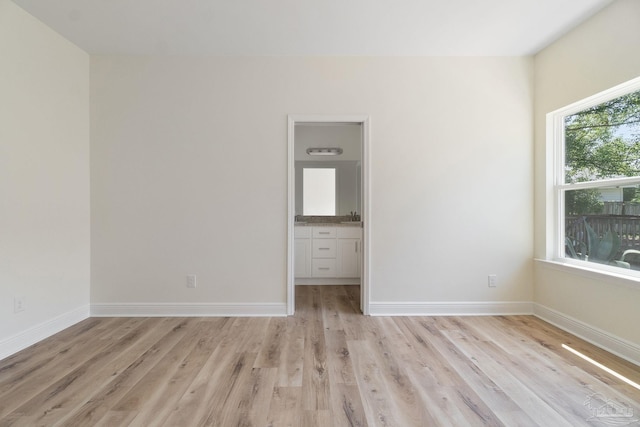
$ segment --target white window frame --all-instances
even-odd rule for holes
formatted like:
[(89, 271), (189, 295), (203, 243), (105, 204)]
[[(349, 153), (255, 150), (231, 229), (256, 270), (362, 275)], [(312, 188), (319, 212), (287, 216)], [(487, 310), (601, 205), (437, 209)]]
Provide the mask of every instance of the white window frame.
[(640, 271), (630, 270), (619, 267), (580, 260), (567, 257), (565, 253), (565, 210), (564, 195), (567, 190), (574, 190), (640, 184), (640, 177), (602, 179), (602, 180), (574, 183), (566, 183), (564, 166), (565, 154), (565, 136), (564, 123), (565, 117), (630, 93), (640, 90), (640, 77), (639, 77), (547, 114), (546, 118), (547, 140), (547, 190), (547, 260), (577, 267), (590, 271), (607, 275), (629, 278), (640, 282)]

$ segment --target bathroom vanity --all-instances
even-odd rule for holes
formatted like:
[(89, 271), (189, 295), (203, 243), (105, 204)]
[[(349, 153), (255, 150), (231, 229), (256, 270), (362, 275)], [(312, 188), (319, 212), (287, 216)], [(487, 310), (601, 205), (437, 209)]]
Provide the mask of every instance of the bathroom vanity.
[(294, 230), (295, 282), (300, 285), (309, 284), (360, 284), (362, 256), (362, 232), (361, 223), (357, 222), (351, 223), (318, 223), (296, 224)]

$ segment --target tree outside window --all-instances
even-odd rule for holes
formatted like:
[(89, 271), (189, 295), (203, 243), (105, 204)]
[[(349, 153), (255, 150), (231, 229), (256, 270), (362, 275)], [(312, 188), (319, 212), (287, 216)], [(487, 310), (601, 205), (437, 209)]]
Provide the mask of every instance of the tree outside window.
[(640, 89), (634, 91), (565, 116), (563, 121), (564, 131), (564, 144), (563, 181), (557, 187), (564, 204), (564, 217), (560, 219), (564, 225), (566, 257), (626, 268), (640, 269)]

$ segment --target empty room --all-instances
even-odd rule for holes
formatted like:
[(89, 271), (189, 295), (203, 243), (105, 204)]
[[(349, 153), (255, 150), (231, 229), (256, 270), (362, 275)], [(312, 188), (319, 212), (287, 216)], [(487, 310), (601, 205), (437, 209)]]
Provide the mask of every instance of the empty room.
[(511, 0), (338, 1), (0, 0), (0, 426), (640, 426), (640, 18), (640, 0)]

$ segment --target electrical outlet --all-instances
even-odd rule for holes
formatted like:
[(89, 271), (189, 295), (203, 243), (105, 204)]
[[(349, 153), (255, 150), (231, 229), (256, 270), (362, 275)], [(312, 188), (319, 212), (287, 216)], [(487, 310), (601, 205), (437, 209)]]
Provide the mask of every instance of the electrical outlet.
[(14, 313), (18, 313), (24, 311), (26, 308), (26, 298), (23, 296), (18, 296), (14, 297)]
[(497, 283), (497, 275), (495, 274), (490, 274), (488, 277), (488, 287), (496, 287)]
[(190, 288), (196, 288), (197, 286), (197, 282), (196, 275), (187, 275), (187, 287)]

